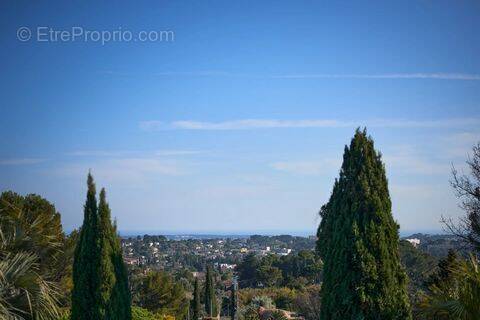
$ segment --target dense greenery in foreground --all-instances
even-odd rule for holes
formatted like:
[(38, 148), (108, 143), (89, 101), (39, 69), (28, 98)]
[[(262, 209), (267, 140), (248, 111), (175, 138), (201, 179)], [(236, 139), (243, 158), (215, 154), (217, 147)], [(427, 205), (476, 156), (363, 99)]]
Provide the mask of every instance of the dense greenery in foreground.
[[(337, 319), (336, 308), (349, 300), (348, 319), (397, 319), (387, 312), (394, 309), (408, 317), (407, 291), (415, 320), (477, 320), (480, 313), (480, 266), (478, 260), (480, 249), (480, 145), (475, 146), (473, 156), (468, 162), (471, 176), (461, 176), (454, 171), (452, 184), (461, 200), (467, 215), (460, 225), (446, 223), (454, 235), (463, 240), (467, 247), (459, 255), (452, 252), (439, 261), (405, 241), (398, 242), (397, 227), (391, 218), (389, 201), (384, 169), (369, 137), (358, 131), (345, 156), (340, 179), (336, 183), (329, 203), (322, 208), (323, 221), (319, 231), (318, 250), (324, 261), (313, 251), (302, 251), (282, 257), (273, 255), (261, 256), (248, 255), (237, 267), (240, 289), (235, 292), (231, 290), (232, 272), (209, 267), (207, 275), (194, 277), (189, 269), (176, 270), (172, 273), (139, 267), (128, 270), (128, 279), (115, 228), (110, 219), (110, 210), (103, 190), (97, 204), (93, 179), (89, 177), (84, 223), (80, 231), (74, 231), (68, 237), (63, 233), (60, 216), (51, 203), (37, 195), (22, 196), (10, 191), (0, 194), (0, 319), (24, 320), (117, 319), (150, 320), (199, 319), (209, 314), (230, 317), (235, 313), (238, 320), (258, 320), (265, 317), (272, 320), (285, 320), (289, 314), (284, 310), (293, 311), (309, 320), (328, 319)], [(344, 279), (350, 279), (356, 286), (354, 291)], [(406, 270), (406, 277), (399, 265), (401, 261)], [(338, 280), (337, 286), (332, 286), (332, 279)], [(338, 297), (337, 301), (328, 300), (332, 297)], [(262, 241), (268, 239), (257, 236)]]
[(0, 197), (0, 319), (54, 319), (61, 314), (60, 305), (70, 299), (64, 296), (64, 292), (68, 292), (71, 287), (71, 282), (68, 275), (71, 270), (71, 255), (66, 254), (72, 251), (72, 241), (66, 238), (63, 232), (60, 220), (60, 215), (52, 204), (37, 195), (29, 195), (24, 197), (12, 192), (3, 192)]

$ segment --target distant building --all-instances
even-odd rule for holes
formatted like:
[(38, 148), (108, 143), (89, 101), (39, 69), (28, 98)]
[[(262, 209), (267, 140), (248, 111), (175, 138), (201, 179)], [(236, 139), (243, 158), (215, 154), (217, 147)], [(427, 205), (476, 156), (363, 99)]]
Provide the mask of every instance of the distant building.
[(224, 263), (220, 263), (220, 265), (219, 265), (222, 270), (228, 269), (232, 270), (235, 269), (236, 265), (237, 264), (230, 264)]
[(205, 279), (205, 272), (199, 272), (195, 271), (193, 272), (192, 273), (192, 274), (194, 278)]
[(418, 247), (416, 246), (420, 245), (420, 241), (421, 243), (420, 239), (416, 238), (412, 238), (410, 239), (406, 239), (406, 241), (410, 242), (414, 247)]
[(137, 258), (128, 257), (124, 257), (123, 259), (126, 264), (129, 265), (138, 265), (139, 263), (139, 259)]
[(288, 248), (282, 248), (278, 253), (278, 255), (280, 255), (284, 256), (289, 255), (292, 251), (292, 249)]

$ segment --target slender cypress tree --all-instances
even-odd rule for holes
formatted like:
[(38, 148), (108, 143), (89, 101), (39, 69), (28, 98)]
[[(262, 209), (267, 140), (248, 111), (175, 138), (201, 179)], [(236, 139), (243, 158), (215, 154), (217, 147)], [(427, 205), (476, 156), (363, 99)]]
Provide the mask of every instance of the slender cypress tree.
[(329, 201), (322, 208), (320, 212), (322, 219), (318, 231), (317, 248), (324, 262), (324, 278), (322, 286), (322, 298), (321, 319), (330, 320), (342, 320), (346, 319), (365, 320), (375, 319), (390, 320), (400, 320), (411, 319), (411, 312), (406, 287), (407, 277), (400, 263), (398, 248), (398, 226), (391, 215), (391, 203), (385, 171), (380, 154), (375, 151), (373, 140), (366, 135), (366, 130), (361, 131), (357, 129), (349, 147), (345, 147), (340, 176), (335, 182)]
[(217, 308), (217, 302), (215, 292), (215, 288), (213, 277), (213, 272), (212, 268), (209, 264), (207, 267), (206, 277), (205, 290), (205, 308), (207, 315), (211, 317), (215, 317), (218, 315)]
[(92, 176), (88, 174), (88, 189), (85, 207), (84, 221), (75, 251), (73, 271), (73, 277), (74, 287), (72, 293), (72, 320), (131, 320), (131, 300), (128, 285), (127, 271), (123, 262), (120, 244), (115, 227), (111, 224), (110, 210), (106, 200), (106, 196), (104, 188), (100, 194), (100, 201), (98, 207), (95, 192), (95, 187)]
[(87, 180), (87, 198), (84, 207), (84, 220), (81, 228), (78, 242), (75, 249), (73, 267), (73, 282), (71, 320), (97, 320), (102, 319), (98, 290), (100, 280), (99, 269), (99, 244), (97, 231), (99, 222), (95, 186), (92, 175), (89, 172)]
[(121, 245), (116, 232), (116, 227), (112, 226), (110, 209), (106, 199), (106, 193), (104, 188), (100, 193), (99, 209), (100, 225), (99, 234), (102, 243), (101, 250), (102, 260), (101, 258), (102, 286), (102, 301), (105, 307), (105, 319), (114, 320), (131, 320), (131, 298), (128, 283), (128, 277), (126, 268), (122, 256)]
[(201, 310), (200, 291), (198, 278), (195, 278), (194, 286), (193, 299), (192, 303), (193, 315), (193, 320), (199, 320), (201, 315)]
[(237, 318), (237, 303), (238, 305), (237, 296), (237, 283), (235, 278), (234, 281), (234, 282), (231, 287), (231, 291), (230, 308), (231, 319), (234, 320), (238, 319)]

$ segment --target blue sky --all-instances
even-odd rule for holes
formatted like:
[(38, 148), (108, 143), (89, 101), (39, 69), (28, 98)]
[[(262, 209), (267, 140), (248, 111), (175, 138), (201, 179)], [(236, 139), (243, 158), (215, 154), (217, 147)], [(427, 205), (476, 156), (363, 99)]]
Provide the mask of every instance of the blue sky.
[[(38, 193), (55, 203), (67, 230), (81, 225), (86, 175), (91, 168), (99, 187), (106, 186), (111, 207), (121, 230), (153, 230), (174, 232), (305, 231), (313, 233), (319, 222), (317, 211), (326, 202), (339, 169), (344, 148), (357, 126), (366, 126), (384, 156), (393, 204), (393, 213), (403, 230), (439, 230), (441, 215), (457, 217), (461, 212), (449, 184), (450, 166), (455, 163), (461, 170), (471, 146), (480, 139), (480, 45), (478, 39), (480, 4), (476, 1), (426, 1), (366, 2), (265, 1), (261, 3), (216, 1), (159, 1), (118, 4), (75, 2), (43, 4), (39, 2), (5, 1), (0, 4), (0, 83), (1, 103), (0, 132), (0, 190), (12, 189), (22, 194)], [(37, 41), (38, 28), (70, 32), (74, 28), (90, 31), (130, 31), (134, 36), (143, 31), (170, 31), (175, 35), (171, 41), (110, 41), (103, 44), (90, 38), (71, 41)], [(30, 28), (32, 38), (26, 42), (17, 39), (20, 27)]]

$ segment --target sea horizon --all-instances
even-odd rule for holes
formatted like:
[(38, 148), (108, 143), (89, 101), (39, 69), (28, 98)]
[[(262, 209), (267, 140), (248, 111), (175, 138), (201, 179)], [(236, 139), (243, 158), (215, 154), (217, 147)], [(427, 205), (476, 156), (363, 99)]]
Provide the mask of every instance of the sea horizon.
[[(211, 230), (132, 230), (119, 230), (120, 236), (125, 238), (130, 237), (148, 235), (152, 236), (161, 235), (170, 238), (178, 238), (182, 237), (187, 238), (245, 238), (253, 235), (270, 236), (276, 236), (285, 235), (305, 237), (314, 236), (316, 235), (316, 231), (306, 230), (245, 230), (233, 231)], [(400, 230), (399, 234), (402, 238), (416, 234), (437, 235), (443, 235), (447, 234), (445, 230), (437, 229), (425, 230), (427, 229), (420, 229), (416, 230)]]

